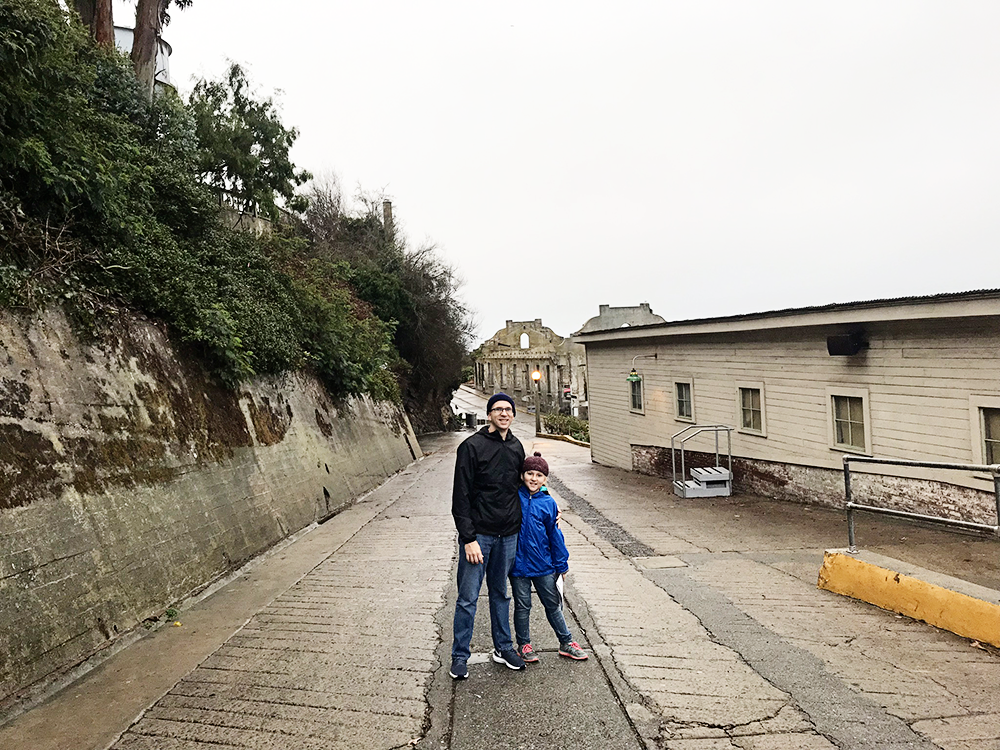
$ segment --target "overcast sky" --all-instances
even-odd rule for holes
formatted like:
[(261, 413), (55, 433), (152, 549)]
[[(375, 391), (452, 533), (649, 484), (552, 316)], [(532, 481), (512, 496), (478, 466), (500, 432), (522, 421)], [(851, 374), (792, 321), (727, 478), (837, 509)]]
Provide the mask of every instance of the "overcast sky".
[[(462, 295), (477, 315), (479, 338), (489, 337), (508, 320), (539, 319), (563, 336), (576, 330), (604, 304), (634, 305), (644, 301), (669, 320), (857, 300), (1000, 287), (995, 256), (1000, 233), (1000, 1), (784, 2), (647, 0), (640, 2), (454, 2), (195, 0), (190, 8), (175, 13), (163, 36), (172, 44), (171, 74), (185, 95), (197, 76), (220, 77), (229, 59), (245, 64), (262, 94), (279, 93), (284, 122), (300, 131), (292, 159), (317, 175), (336, 174), (348, 193), (384, 190), (412, 246), (433, 242), (466, 281)], [(128, 4), (116, 9), (116, 23), (132, 25)]]

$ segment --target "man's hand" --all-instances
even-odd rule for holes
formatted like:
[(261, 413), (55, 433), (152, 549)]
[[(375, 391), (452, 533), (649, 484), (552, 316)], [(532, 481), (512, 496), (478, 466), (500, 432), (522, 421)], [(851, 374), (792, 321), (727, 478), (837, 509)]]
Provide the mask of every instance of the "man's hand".
[(464, 545), (465, 553), (467, 561), (471, 564), (482, 564), (484, 560), (480, 545), (475, 540)]

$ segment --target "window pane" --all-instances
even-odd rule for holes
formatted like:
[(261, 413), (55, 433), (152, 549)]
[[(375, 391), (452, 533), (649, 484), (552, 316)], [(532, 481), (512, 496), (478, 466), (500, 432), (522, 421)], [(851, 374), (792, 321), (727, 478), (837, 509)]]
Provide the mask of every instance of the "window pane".
[(849, 444), (847, 435), (845, 434), (845, 430), (847, 423), (838, 419), (835, 423), (836, 433), (835, 442), (839, 444)]
[(679, 417), (690, 418), (692, 415), (691, 400), (691, 394), (690, 383), (675, 383), (677, 398), (677, 414)]
[(641, 381), (635, 381), (630, 383), (631, 389), (631, 409), (637, 411), (642, 411), (642, 402)]
[(1000, 440), (1000, 409), (983, 408), (982, 410), (985, 436), (987, 440)]
[(864, 420), (863, 415), (863, 406), (861, 398), (851, 397), (847, 399), (849, 403), (851, 421), (857, 423), (863, 423)]
[(849, 408), (846, 397), (834, 396), (833, 399), (834, 402), (835, 418), (839, 420), (849, 420)]
[(739, 388), (741, 407), (741, 425), (743, 429), (751, 430), (762, 432), (761, 390), (756, 388)]
[(863, 399), (858, 397), (833, 396), (835, 436), (835, 444), (849, 446), (862, 450), (866, 449), (864, 430), (864, 420)]
[(853, 423), (852, 426), (851, 445), (862, 450), (866, 449), (865, 442), (863, 422), (862, 424)]
[(986, 440), (986, 451), (985, 462), (988, 464), (993, 464), (1000, 463), (1000, 441), (994, 441)]
[(984, 458), (985, 462), (989, 464), (1000, 463), (1000, 409), (982, 408), (982, 413), (985, 443), (985, 449)]

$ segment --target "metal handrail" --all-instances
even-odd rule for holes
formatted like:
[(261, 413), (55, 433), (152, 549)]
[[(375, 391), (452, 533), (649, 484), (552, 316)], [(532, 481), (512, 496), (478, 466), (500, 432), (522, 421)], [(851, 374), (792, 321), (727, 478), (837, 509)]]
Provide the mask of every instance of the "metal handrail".
[[(858, 552), (855, 541), (854, 511), (858, 510), (897, 517), (926, 521), (982, 531), (990, 531), (1000, 537), (1000, 464), (970, 464), (918, 461), (898, 459), (887, 459), (862, 456), (844, 456), (845, 493), (849, 543), (848, 551), (852, 554)], [(997, 525), (983, 524), (897, 510), (859, 504), (852, 501), (850, 462), (925, 468), (982, 472), (991, 473), (993, 477), (997, 519)]]
[(727, 431), (727, 442), (728, 464), (730, 475), (732, 474), (732, 444), (731, 434), (734, 428), (724, 425), (690, 425), (671, 436), (672, 481), (677, 482), (675, 441), (678, 437), (691, 430), (697, 430), (680, 440), (681, 465), (681, 473), (682, 479), (686, 474), (684, 452), (684, 445), (687, 441), (704, 432), (712, 431), (715, 435), (715, 465), (719, 467), (719, 431)]

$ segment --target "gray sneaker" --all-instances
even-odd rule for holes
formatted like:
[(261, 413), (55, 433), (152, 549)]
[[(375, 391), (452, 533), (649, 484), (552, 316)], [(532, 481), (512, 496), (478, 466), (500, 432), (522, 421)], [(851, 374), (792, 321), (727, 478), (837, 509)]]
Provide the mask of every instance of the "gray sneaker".
[(519, 654), (525, 663), (535, 663), (539, 662), (539, 658), (537, 654), (530, 643), (527, 643), (520, 647), (518, 651)]
[(511, 649), (506, 649), (502, 651), (494, 650), (492, 654), (493, 661), (497, 663), (504, 664), (509, 668), (513, 670), (523, 670), (526, 668), (524, 660), (519, 656), (515, 650)]
[(588, 659), (588, 655), (580, 648), (577, 642), (570, 642), (565, 644), (561, 644), (558, 651), (559, 655), (567, 657), (576, 660), (584, 660)]

